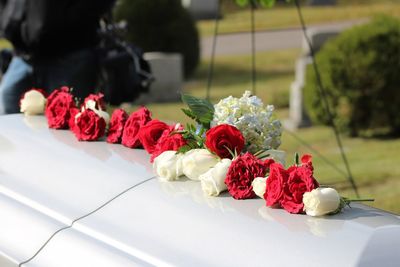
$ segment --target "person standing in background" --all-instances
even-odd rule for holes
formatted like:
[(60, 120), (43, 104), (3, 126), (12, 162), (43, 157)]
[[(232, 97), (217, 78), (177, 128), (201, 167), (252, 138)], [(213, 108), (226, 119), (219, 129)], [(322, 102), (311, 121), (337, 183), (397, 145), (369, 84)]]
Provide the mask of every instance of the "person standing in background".
[(28, 89), (34, 87), (43, 89), (49, 93), (60, 86), (66, 85), (73, 88), (74, 95), (81, 98), (96, 90), (98, 78), (98, 63), (95, 49), (99, 41), (98, 31), (100, 18), (113, 7), (115, 0), (0, 0), (0, 29), (2, 36), (12, 43), (14, 50), (14, 55), (6, 72), (3, 76), (0, 86), (0, 114), (19, 113), (19, 98)]

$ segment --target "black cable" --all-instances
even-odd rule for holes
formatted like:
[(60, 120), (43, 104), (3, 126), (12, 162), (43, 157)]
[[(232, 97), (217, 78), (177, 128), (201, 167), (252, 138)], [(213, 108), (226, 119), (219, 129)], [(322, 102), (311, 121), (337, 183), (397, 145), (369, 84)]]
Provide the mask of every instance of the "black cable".
[(251, 39), (252, 59), (252, 94), (255, 95), (256, 95), (256, 60), (255, 53), (256, 55), (255, 46), (255, 9), (257, 8), (257, 4), (255, 0), (252, 0), (250, 5), (251, 7)]
[(348, 177), (347, 178), (351, 184), (352, 187), (357, 197), (359, 197), (359, 193), (351, 172), (349, 163), (344, 151), (342, 142), (340, 137), (339, 132), (334, 122), (333, 117), (329, 103), (327, 99), (326, 92), (325, 88), (323, 86), (321, 77), (316, 61), (315, 56), (315, 52), (310, 40), (307, 34), (307, 30), (301, 10), (300, 5), (298, 0), (295, 0), (295, 2), (300, 21), (303, 33), (311, 53), (312, 61), (317, 81), (318, 87), (326, 113), (328, 114), (328, 121), (334, 132), (337, 143), (339, 147), (342, 158), (345, 165)]
[(214, 28), (213, 41), (212, 46), (211, 55), (208, 73), (208, 81), (206, 91), (206, 98), (209, 102), (210, 100), (210, 92), (212, 84), (213, 75), (214, 71), (215, 53), (216, 49), (218, 32), (219, 24), (220, 6), (222, 1), (218, 1), (218, 5), (215, 16), (215, 24)]
[(331, 167), (339, 173), (346, 179), (348, 178), (348, 177), (347, 173), (338, 167), (332, 162), (327, 158), (321, 154), (318, 150), (315, 149), (308, 143), (293, 132), (285, 128), (285, 132), (287, 133), (295, 139), (304, 146), (315, 154), (322, 159), (325, 163)]

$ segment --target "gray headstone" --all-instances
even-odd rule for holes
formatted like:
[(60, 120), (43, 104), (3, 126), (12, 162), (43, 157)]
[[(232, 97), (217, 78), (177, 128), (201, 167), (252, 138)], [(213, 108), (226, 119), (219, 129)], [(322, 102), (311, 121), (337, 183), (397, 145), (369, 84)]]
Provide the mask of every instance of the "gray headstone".
[(293, 130), (299, 128), (303, 127), (307, 127), (311, 125), (311, 123), (307, 114), (304, 107), (303, 91), (305, 82), (306, 72), (307, 66), (312, 63), (312, 58), (309, 56), (305, 57), (301, 57), (297, 60), (295, 70), (295, 81), (291, 85), (290, 91), (289, 114), (289, 120), (285, 121), (285, 127)]
[[(305, 84), (307, 66), (312, 64), (312, 60), (311, 53), (309, 46), (305, 38), (303, 36), (302, 47), (302, 56), (297, 60), (295, 68), (295, 81), (291, 84), (290, 93), (290, 102), (289, 119), (285, 122), (285, 126), (290, 129), (295, 129), (310, 126), (311, 123), (304, 106), (303, 91)], [(341, 29), (323, 29), (316, 27), (318, 28), (312, 28), (307, 30), (307, 35), (315, 52), (319, 51), (324, 44), (330, 39), (336, 36), (340, 33)]]
[(215, 19), (216, 16), (220, 17), (219, 10), (219, 0), (182, 0), (182, 3), (184, 7), (186, 7), (191, 14), (194, 19), (198, 20), (202, 20)]
[[(315, 52), (318, 52), (325, 43), (330, 39), (338, 35), (342, 30), (343, 29), (324, 29), (316, 27), (314, 28), (307, 29), (307, 35), (311, 42), (311, 44)], [(303, 36), (302, 46), (302, 50), (304, 55), (310, 55), (310, 51), (309, 46), (305, 38)]]
[(151, 84), (149, 92), (140, 96), (134, 103), (143, 104), (153, 102), (170, 102), (180, 100), (181, 89), (183, 85), (183, 62), (181, 54), (175, 53), (148, 52), (144, 54), (144, 58), (150, 65), (152, 73), (156, 80)]

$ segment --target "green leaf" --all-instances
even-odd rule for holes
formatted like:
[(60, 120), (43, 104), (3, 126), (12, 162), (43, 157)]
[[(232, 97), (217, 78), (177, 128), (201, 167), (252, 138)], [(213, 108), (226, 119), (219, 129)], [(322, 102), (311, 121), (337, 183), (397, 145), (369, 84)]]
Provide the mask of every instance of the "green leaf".
[(195, 114), (190, 110), (188, 109), (183, 109), (182, 107), (181, 111), (182, 110), (184, 114), (190, 118), (195, 120), (196, 118)]
[[(190, 113), (198, 123), (203, 125), (204, 127), (208, 128), (213, 118), (214, 112), (214, 107), (211, 102), (188, 95), (186, 95), (182, 94), (182, 101), (186, 104), (187, 104), (191, 112)], [(184, 114), (188, 115), (186, 112)]]
[(299, 155), (296, 151), (295, 156), (295, 163), (298, 167), (300, 164)]
[(261, 4), (263, 7), (267, 7), (270, 8), (274, 6), (275, 2), (275, 0), (259, 0)]
[(244, 7), (244, 6), (248, 5), (249, 1), (250, 0), (235, 0), (236, 4), (240, 6), (240, 7)]

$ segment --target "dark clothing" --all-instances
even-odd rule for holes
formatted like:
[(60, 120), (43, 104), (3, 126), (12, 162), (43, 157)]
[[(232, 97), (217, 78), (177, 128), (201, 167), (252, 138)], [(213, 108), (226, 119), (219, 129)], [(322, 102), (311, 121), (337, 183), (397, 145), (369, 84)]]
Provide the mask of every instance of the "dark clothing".
[[(70, 52), (95, 46), (98, 42), (98, 37), (97, 32), (99, 25), (99, 18), (111, 8), (115, 0), (1, 0), (2, 14), (2, 23), (1, 28), (6, 39), (10, 40), (17, 52), (29, 55), (35, 58), (53, 58)], [(25, 10), (22, 21), (18, 22), (11, 21), (7, 17), (19, 16), (19, 11), (14, 10), (8, 11), (9, 5), (16, 6), (24, 6)], [(20, 4), (15, 5), (15, 2)]]
[(107, 10), (111, 8), (115, 0), (0, 0), (1, 27), (2, 35), (13, 44), (16, 54), (3, 78), (0, 88), (0, 113), (14, 113), (19, 112), (19, 101), (21, 94), (32, 87), (41, 88), (49, 93), (55, 89), (65, 85), (73, 88), (73, 94), (81, 99), (96, 90), (98, 78), (98, 63), (95, 49), (99, 41), (98, 32), (100, 18)]

